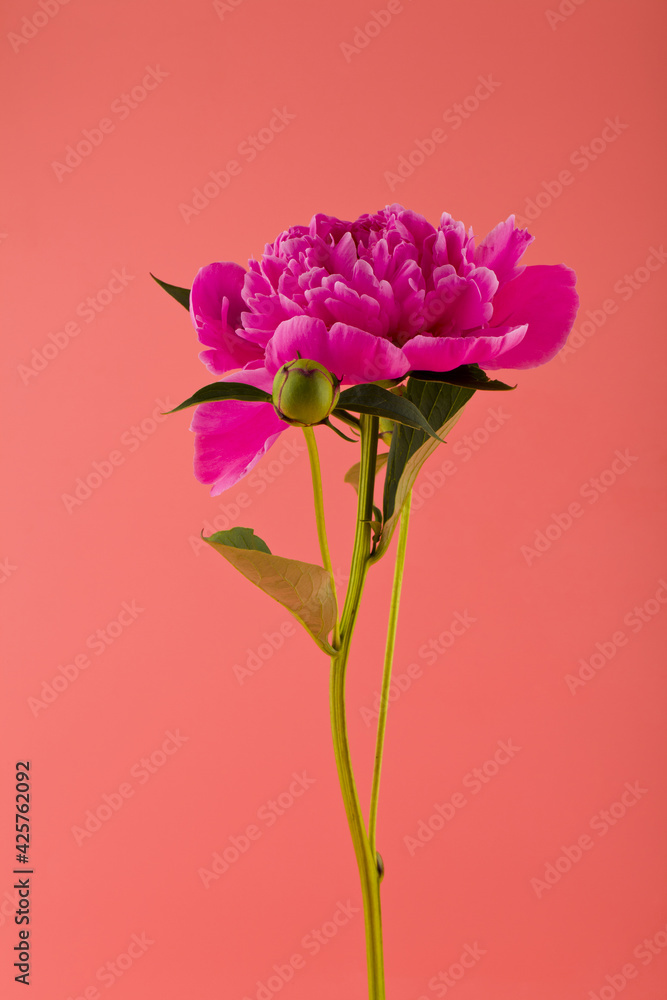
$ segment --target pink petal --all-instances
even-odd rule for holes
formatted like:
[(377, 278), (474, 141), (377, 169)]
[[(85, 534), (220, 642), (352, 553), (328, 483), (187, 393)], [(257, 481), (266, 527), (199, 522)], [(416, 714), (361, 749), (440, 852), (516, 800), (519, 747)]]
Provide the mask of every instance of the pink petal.
[(241, 311), (246, 307), (241, 295), (245, 274), (244, 270), (239, 264), (218, 262), (208, 265), (200, 269), (193, 282), (190, 300), (190, 314), (200, 341), (209, 349), (200, 353), (199, 357), (213, 374), (220, 374), (261, 358), (262, 352), (260, 348), (237, 335), (235, 329), (240, 323)]
[(441, 371), (450, 371), (462, 365), (476, 363), (483, 367), (494, 367), (488, 363), (497, 356), (520, 342), (526, 333), (528, 326), (493, 328), (484, 328), (492, 335), (447, 337), (430, 337), (418, 335), (404, 345), (403, 352), (408, 357), (412, 370)]
[(346, 278), (351, 278), (354, 266), (357, 262), (357, 251), (351, 232), (346, 232), (340, 241), (331, 253), (331, 263), (330, 267), (332, 272), (341, 274)]
[(474, 252), (474, 261), (477, 267), (483, 266), (493, 270), (502, 284), (517, 276), (521, 269), (517, 267), (519, 261), (529, 244), (533, 241), (534, 237), (524, 229), (516, 229), (514, 225), (514, 214), (505, 221), (498, 224), (482, 241)]
[(345, 383), (361, 383), (403, 376), (410, 366), (402, 350), (384, 339), (343, 323), (334, 323), (329, 330), (321, 319), (302, 316), (281, 322), (266, 349), (266, 365), (268, 370), (275, 373), (282, 364), (296, 359), (299, 355), (303, 358), (317, 361)]
[(386, 207), (387, 214), (395, 219), (395, 223), (402, 236), (412, 240), (416, 246), (421, 248), (426, 240), (435, 233), (435, 229), (422, 214), (406, 209), (396, 202)]
[[(289, 425), (278, 417), (271, 403), (250, 403), (232, 400), (201, 404), (196, 408), (190, 428), (195, 434), (195, 476), (201, 483), (212, 484), (211, 495), (215, 496), (234, 485), (254, 467), (262, 456)], [(274, 375), (256, 364), (254, 368), (246, 368), (221, 380), (247, 383), (271, 392)]]
[(488, 367), (493, 368), (528, 368), (538, 366), (552, 359), (564, 345), (575, 319), (580, 299), (575, 290), (576, 276), (574, 271), (562, 265), (538, 265), (526, 267), (520, 275), (502, 287), (494, 298), (493, 327), (497, 324), (505, 325), (528, 324), (528, 332), (519, 344), (494, 360)]

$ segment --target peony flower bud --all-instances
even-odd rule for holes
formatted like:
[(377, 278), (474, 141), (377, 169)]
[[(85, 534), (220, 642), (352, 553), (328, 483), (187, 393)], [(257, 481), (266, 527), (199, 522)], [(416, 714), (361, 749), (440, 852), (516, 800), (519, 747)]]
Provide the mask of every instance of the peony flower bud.
[(298, 359), (282, 366), (276, 374), (273, 384), (273, 405), (279, 417), (296, 426), (309, 426), (320, 423), (326, 419), (337, 404), (340, 395), (339, 380), (318, 362), (306, 359)]
[[(396, 422), (388, 418), (381, 417), (379, 420), (379, 437), (388, 447), (391, 443), (393, 432)], [(401, 384), (389, 387), (389, 391), (398, 396), (404, 396), (406, 393), (406, 386)]]
[(394, 421), (388, 418), (380, 417), (379, 420), (379, 435), (383, 442), (388, 445), (391, 443), (392, 436), (395, 425)]

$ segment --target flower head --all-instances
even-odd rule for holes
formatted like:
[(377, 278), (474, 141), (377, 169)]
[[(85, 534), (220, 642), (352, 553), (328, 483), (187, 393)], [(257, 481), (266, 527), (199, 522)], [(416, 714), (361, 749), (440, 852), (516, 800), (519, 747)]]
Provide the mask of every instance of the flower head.
[[(444, 213), (437, 228), (420, 215), (396, 204), (351, 222), (320, 214), (313, 217), (309, 226), (292, 227), (267, 245), (260, 260), (250, 260), (247, 271), (233, 263), (214, 263), (199, 270), (191, 291), (191, 315), (200, 340), (206, 348), (199, 356), (213, 374), (268, 388), (281, 368), (302, 357), (316, 362), (346, 385), (403, 377), (412, 370), (447, 371), (472, 362), (485, 369), (534, 367), (550, 360), (564, 345), (578, 308), (574, 271), (562, 265), (523, 266), (520, 261), (533, 236), (514, 226), (514, 216), (496, 226), (477, 246), (473, 232)], [(248, 472), (288, 423), (279, 419), (270, 403), (202, 403), (191, 424), (197, 436), (196, 475), (217, 494)], [(239, 433), (238, 417), (245, 426), (252, 425), (254, 434)], [(241, 368), (233, 377), (225, 373)]]

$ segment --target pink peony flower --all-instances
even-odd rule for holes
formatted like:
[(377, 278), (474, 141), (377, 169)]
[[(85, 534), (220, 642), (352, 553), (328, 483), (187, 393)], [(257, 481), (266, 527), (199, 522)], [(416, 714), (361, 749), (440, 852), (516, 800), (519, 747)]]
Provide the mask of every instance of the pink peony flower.
[[(445, 372), (473, 362), (484, 369), (518, 369), (538, 366), (550, 360), (564, 345), (578, 309), (575, 272), (563, 265), (521, 266), (520, 259), (533, 238), (526, 230), (515, 229), (513, 216), (497, 226), (476, 246), (473, 233), (444, 213), (437, 229), (421, 216), (395, 203), (374, 215), (365, 215), (352, 222), (315, 214), (309, 226), (292, 227), (267, 246), (260, 260), (250, 260), (247, 272), (236, 263), (214, 263), (202, 268), (193, 281), (190, 312), (201, 343), (207, 348), (199, 356), (211, 373), (271, 390), (274, 375), (282, 365), (300, 356), (320, 363), (347, 385), (402, 377), (417, 370)], [(288, 425), (277, 416), (271, 403), (225, 401), (202, 404), (196, 409), (191, 427), (195, 434), (195, 474), (216, 496), (247, 474)]]

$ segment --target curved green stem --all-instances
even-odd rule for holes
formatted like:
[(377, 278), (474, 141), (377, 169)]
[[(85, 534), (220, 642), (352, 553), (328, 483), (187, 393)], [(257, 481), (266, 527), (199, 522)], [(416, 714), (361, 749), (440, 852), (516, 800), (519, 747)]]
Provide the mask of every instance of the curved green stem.
[(303, 428), (310, 461), (317, 529), (320, 549), (324, 567), (330, 576), (335, 605), (335, 621), (332, 645), (334, 649), (338, 649), (340, 645), (340, 627), (336, 586), (328, 544), (325, 522), (321, 473), (318, 450), (314, 431), (311, 425)]
[(351, 634), (355, 624), (370, 557), (371, 522), (373, 521), (373, 503), (379, 429), (379, 418), (361, 414), (361, 458), (359, 479), (357, 519), (349, 583), (342, 615), (341, 626), (342, 635)]
[(385, 996), (380, 897), (380, 876), (376, 854), (371, 848), (362, 813), (351, 763), (345, 707), (345, 678), (351, 640), (358, 612), (369, 564), (373, 499), (378, 439), (378, 417), (362, 415), (360, 419), (361, 429), (361, 461), (357, 520), (349, 584), (341, 620), (341, 648), (332, 659), (331, 676), (331, 714), (334, 751), (343, 799), (360, 875), (365, 923), (369, 990), (369, 1000), (384, 1000)]
[(407, 543), (411, 497), (411, 491), (409, 491), (401, 514), (399, 535), (388, 625), (377, 733), (375, 761), (371, 796), (369, 822), (369, 840), (372, 853), (376, 854), (376, 834), (378, 802), (384, 740), (389, 700), (389, 695), (402, 583)]

